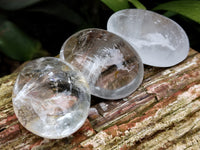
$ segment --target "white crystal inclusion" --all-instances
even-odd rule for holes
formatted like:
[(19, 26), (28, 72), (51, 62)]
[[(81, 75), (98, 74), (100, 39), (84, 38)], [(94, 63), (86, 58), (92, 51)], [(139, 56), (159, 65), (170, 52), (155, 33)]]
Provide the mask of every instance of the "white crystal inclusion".
[(89, 88), (83, 76), (79, 71), (75, 69), (70, 65), (56, 58), (46, 57), (47, 58), (42, 58), (32, 61), (25, 66), (19, 74), (13, 89), (13, 106), (17, 117), (22, 125), (27, 129), (35, 134), (39, 135), (39, 136), (51, 139), (58, 139), (66, 137), (70, 135), (76, 131), (82, 126), (85, 121), (87, 117), (90, 105), (90, 95)]
[(74, 34), (66, 40), (62, 47), (60, 54), (61, 59), (71, 64), (77, 68), (82, 72), (86, 79), (89, 84), (92, 94), (99, 97), (107, 99), (119, 99), (125, 97), (129, 95), (137, 89), (141, 83), (143, 78), (143, 65), (139, 56), (132, 46), (126, 41), (117, 35), (101, 29), (90, 28), (88, 29), (82, 30)]
[(168, 18), (153, 12), (147, 10), (133, 9), (127, 9), (116, 12), (109, 19), (107, 25), (107, 30), (116, 34), (122, 37), (126, 40), (133, 46), (140, 56), (143, 63), (148, 65), (160, 67), (167, 67), (172, 66), (180, 62), (185, 59), (188, 53), (189, 49), (189, 43), (188, 38), (186, 34), (182, 28), (175, 22)]
[(148, 33), (148, 34), (142, 37), (140, 38), (142, 39), (136, 39), (138, 38), (133, 39), (129, 38), (128, 39), (129, 42), (133, 42), (131, 43), (136, 47), (140, 49), (144, 47), (157, 46), (163, 47), (163, 48), (165, 47), (170, 50), (174, 51), (175, 49), (176, 48), (172, 45), (170, 45), (170, 41), (169, 41), (168, 37), (164, 37), (162, 34), (158, 33)]

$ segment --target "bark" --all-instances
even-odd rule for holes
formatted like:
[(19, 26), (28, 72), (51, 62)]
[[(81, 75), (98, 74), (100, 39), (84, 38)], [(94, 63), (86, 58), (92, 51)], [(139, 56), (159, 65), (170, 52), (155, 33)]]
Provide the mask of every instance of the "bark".
[(69, 137), (59, 140), (50, 140), (39, 137), (31, 133), (21, 126), (16, 117), (13, 111), (11, 95), (12, 97), (12, 89), (17, 76), (17, 72), (7, 76), (0, 78), (0, 149), (98, 149), (102, 150), (115, 149), (136, 149), (140, 150), (159, 149), (200, 149), (200, 54), (191, 49), (187, 59), (178, 65), (168, 68), (158, 68), (145, 66), (145, 71), (144, 80), (139, 89), (128, 97), (117, 101), (103, 100), (92, 106), (87, 120), (81, 129)]

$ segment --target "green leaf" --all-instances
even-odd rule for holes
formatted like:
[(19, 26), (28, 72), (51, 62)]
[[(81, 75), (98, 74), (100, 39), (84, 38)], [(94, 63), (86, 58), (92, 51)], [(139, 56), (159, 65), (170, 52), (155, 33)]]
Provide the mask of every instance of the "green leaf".
[(141, 9), (146, 9), (146, 7), (138, 0), (128, 0), (129, 2), (133, 4), (136, 8)]
[(168, 11), (163, 14), (163, 15), (169, 18), (174, 16), (178, 14), (177, 13), (169, 11)]
[(189, 19), (193, 19), (191, 20), (198, 22), (196, 23), (200, 23), (200, 1), (192, 0), (182, 0), (178, 1), (173, 1), (161, 4), (154, 8), (153, 10), (165, 10), (175, 12), (189, 18)]
[(32, 39), (18, 29), (15, 25), (10, 22), (6, 20), (0, 20), (0, 51), (11, 58), (16, 60), (23, 61), (31, 59), (37, 54), (40, 53), (41, 44), (39, 42)]
[(128, 0), (101, 0), (102, 2), (106, 4), (109, 8), (116, 12), (116, 11), (129, 8)]
[(36, 3), (42, 0), (0, 0), (0, 8), (7, 10), (15, 10), (19, 9), (24, 8), (31, 5)]

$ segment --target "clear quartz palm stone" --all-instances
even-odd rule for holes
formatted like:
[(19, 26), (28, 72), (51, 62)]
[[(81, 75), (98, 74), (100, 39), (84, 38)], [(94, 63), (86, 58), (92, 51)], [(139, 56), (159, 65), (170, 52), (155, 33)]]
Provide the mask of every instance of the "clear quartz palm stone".
[(177, 23), (166, 17), (153, 12), (147, 10), (135, 9), (127, 9), (116, 12), (109, 19), (107, 25), (107, 30), (116, 34), (122, 37), (130, 43), (136, 50), (139, 54), (144, 64), (160, 67), (168, 67), (177, 64), (186, 58), (189, 50), (189, 43), (187, 35), (184, 31)]
[(66, 40), (61, 49), (60, 55), (61, 59), (62, 59), (76, 67), (82, 72), (86, 79), (89, 84), (90, 89), (92, 94), (99, 97), (107, 99), (119, 99), (127, 96), (137, 89), (141, 83), (143, 78), (143, 65), (139, 56), (130, 44), (118, 36), (105, 30), (92, 28), (90, 29), (86, 29), (78, 32), (73, 35)]
[(74, 69), (71, 65), (57, 58), (45, 57), (30, 62), (24, 67), (18, 76), (16, 82), (14, 86), (13, 93), (12, 97), (14, 110), (17, 117), (21, 124), (27, 129), (35, 134), (45, 138), (54, 139), (58, 139), (69, 136), (76, 131), (82, 126), (85, 121), (87, 117), (90, 105), (90, 94), (89, 87), (86, 82), (83, 76), (79, 71)]

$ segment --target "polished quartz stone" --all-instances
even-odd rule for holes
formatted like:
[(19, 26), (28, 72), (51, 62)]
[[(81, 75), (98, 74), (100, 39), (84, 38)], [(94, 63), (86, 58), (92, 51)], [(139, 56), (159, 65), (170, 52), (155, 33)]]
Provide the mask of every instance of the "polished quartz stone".
[(143, 65), (140, 58), (137, 53), (130, 44), (118, 36), (105, 30), (92, 28), (93, 29), (86, 29), (78, 32), (73, 35), (66, 40), (61, 49), (60, 58), (71, 64), (76, 67), (82, 72), (86, 79), (89, 84), (92, 94), (99, 97), (107, 99), (118, 99), (127, 96), (137, 89), (141, 83), (143, 78)]
[(146, 10), (134, 9), (126, 9), (117, 12), (112, 15), (109, 19), (107, 25), (107, 30), (116, 34), (122, 37), (130, 43), (135, 49), (139, 54), (144, 64), (160, 67), (168, 67), (177, 64), (186, 58), (189, 50), (189, 43), (188, 38), (186, 34), (182, 28), (176, 23), (170, 19), (161, 15), (157, 14), (157, 13)]
[(57, 58), (45, 57), (30, 62), (24, 67), (18, 76), (16, 82), (14, 86), (12, 100), (13, 98), (13, 105), (15, 113), (18, 119), (23, 126), (27, 129), (35, 134), (45, 138), (53, 139), (57, 139), (65, 137), (70, 135), (76, 131), (82, 126), (85, 121), (87, 117), (90, 105), (90, 93), (89, 88), (82, 74), (77, 70), (76, 70), (70, 65)]

